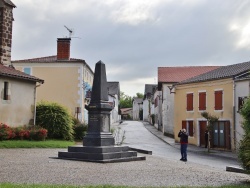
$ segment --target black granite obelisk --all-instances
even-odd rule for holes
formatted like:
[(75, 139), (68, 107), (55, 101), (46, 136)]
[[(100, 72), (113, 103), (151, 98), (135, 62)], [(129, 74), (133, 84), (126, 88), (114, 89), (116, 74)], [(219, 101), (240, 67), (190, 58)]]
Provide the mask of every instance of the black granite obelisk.
[(108, 103), (108, 92), (106, 74), (105, 64), (100, 61), (96, 64), (94, 78), (92, 91), (90, 104), (87, 108), (89, 115), (88, 123), (89, 122), (88, 130), (86, 135), (83, 139), (83, 145), (86, 146), (113, 146), (114, 144), (114, 138), (110, 132), (110, 111), (112, 110), (112, 106)]
[(110, 162), (121, 162), (141, 160), (145, 160), (147, 158), (143, 156), (142, 157), (138, 156), (136, 151), (131, 151), (128, 146), (114, 146), (114, 138), (110, 131), (110, 112), (112, 108), (108, 101), (108, 92), (106, 74), (105, 64), (103, 62), (99, 61), (96, 65), (95, 69), (94, 80), (93, 84), (90, 104), (87, 108), (89, 112), (89, 121), (87, 133), (83, 140), (83, 146), (72, 146), (68, 147), (68, 152), (58, 152), (58, 158), (61, 159), (76, 160), (107, 163)]

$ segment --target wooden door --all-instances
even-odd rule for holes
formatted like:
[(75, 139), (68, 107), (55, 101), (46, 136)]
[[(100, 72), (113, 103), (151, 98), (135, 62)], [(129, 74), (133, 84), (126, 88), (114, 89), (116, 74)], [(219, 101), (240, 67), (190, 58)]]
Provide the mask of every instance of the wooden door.
[(199, 121), (200, 133), (200, 146), (205, 146), (205, 132), (207, 128), (207, 122), (205, 121)]

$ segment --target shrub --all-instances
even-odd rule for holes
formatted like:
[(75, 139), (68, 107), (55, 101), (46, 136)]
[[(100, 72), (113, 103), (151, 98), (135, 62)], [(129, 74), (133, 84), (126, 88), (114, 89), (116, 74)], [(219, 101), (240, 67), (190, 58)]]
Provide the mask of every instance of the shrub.
[(249, 173), (250, 173), (250, 98), (248, 98), (248, 99), (244, 101), (244, 104), (240, 112), (243, 117), (243, 120), (242, 127), (244, 131), (244, 134), (242, 139), (240, 142), (238, 156), (241, 162), (242, 167)]
[(29, 131), (30, 139), (31, 140), (35, 140), (39, 141), (40, 140), (44, 141), (47, 136), (48, 131), (47, 130), (43, 128), (38, 128), (36, 127), (34, 128)]
[(0, 124), (0, 140), (6, 140), (11, 139), (15, 137), (15, 133), (14, 132), (8, 125), (1, 123)]
[(87, 129), (87, 125), (85, 124), (77, 124), (73, 126), (74, 133), (73, 136), (74, 134), (74, 139), (77, 140), (82, 140), (85, 135), (86, 135)]
[(21, 139), (20, 140), (26, 139), (27, 140), (45, 140), (45, 139), (47, 136), (47, 130), (43, 128), (37, 126), (29, 127), (30, 128), (24, 127), (18, 127), (12, 128), (6, 125), (7, 124), (0, 123), (0, 140)]
[(26, 126), (22, 127), (21, 126), (19, 127), (13, 128), (13, 132), (14, 130), (16, 137), (15, 135), (15, 139), (21, 139), (19, 140), (29, 139), (30, 137), (30, 132), (29, 128), (25, 127)]
[(48, 130), (48, 138), (60, 139), (67, 140), (72, 140), (73, 138), (73, 121), (71, 116), (67, 109), (61, 105), (53, 102), (47, 102), (41, 101), (43, 102), (38, 103), (36, 110), (36, 124)]

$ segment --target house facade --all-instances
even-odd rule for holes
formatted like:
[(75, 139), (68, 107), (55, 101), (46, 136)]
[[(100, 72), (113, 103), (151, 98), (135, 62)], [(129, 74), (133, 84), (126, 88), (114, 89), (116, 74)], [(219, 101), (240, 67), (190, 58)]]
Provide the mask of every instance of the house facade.
[(235, 79), (240, 75), (247, 73), (250, 69), (250, 62), (246, 62), (239, 64), (231, 65), (222, 67), (186, 80), (181, 82), (175, 86), (175, 96), (174, 125), (175, 140), (179, 142), (178, 133), (182, 128), (186, 128), (189, 135), (189, 143), (199, 146), (204, 146), (205, 142), (205, 131), (207, 128), (207, 120), (202, 117), (201, 113), (206, 112), (219, 118), (217, 122), (214, 123), (210, 130), (211, 138), (211, 148), (219, 148), (229, 150), (233, 150), (236, 148), (235, 139), (235, 131), (238, 125), (235, 122)]
[(140, 118), (140, 111), (144, 110), (143, 109), (143, 100), (142, 98), (134, 97), (132, 101), (133, 107), (132, 106), (133, 110), (133, 120), (143, 120), (141, 119)]
[(6, 124), (10, 126), (14, 126), (33, 125), (35, 121), (36, 101), (36, 91), (39, 86), (43, 83), (43, 80), (26, 74), (15, 69), (11, 67), (3, 66), (5, 65), (0, 64), (0, 90), (1, 94), (0, 107), (0, 122)]
[(119, 109), (120, 93), (120, 87), (119, 82), (107, 82), (108, 91), (109, 101), (109, 102), (113, 107), (112, 111), (110, 113), (110, 123), (112, 124), (120, 121), (121, 120), (121, 116), (119, 114)]
[(163, 131), (163, 127), (162, 124), (163, 126), (162, 117), (162, 110), (161, 112), (162, 106), (162, 92), (158, 90), (158, 87), (155, 87), (154, 90), (153, 95), (154, 111), (153, 109), (154, 113), (154, 122), (152, 122), (153, 124), (158, 130)]
[(161, 129), (164, 134), (170, 136), (170, 137), (174, 137), (174, 113), (175, 107), (178, 108), (178, 106), (175, 106), (174, 102), (175, 94), (175, 89), (173, 85), (187, 79), (207, 72), (215, 69), (219, 67), (217, 66), (188, 66), (184, 67), (158, 67), (158, 88), (159, 92), (158, 95), (162, 96), (161, 98), (159, 106), (158, 115), (157, 114), (155, 115), (162, 118), (158, 121), (161, 122)]
[(152, 101), (151, 101), (153, 94), (154, 88), (158, 85), (154, 84), (145, 84), (145, 88), (143, 102), (143, 121), (151, 122), (151, 116), (152, 112), (151, 111)]
[(235, 96), (234, 100), (235, 106), (234, 113), (235, 111), (235, 129), (236, 149), (238, 149), (240, 140), (242, 140), (242, 137), (244, 133), (242, 126), (243, 117), (240, 115), (240, 110), (244, 103), (244, 100), (248, 98), (250, 95), (250, 77), (247, 72), (247, 74), (246, 75), (242, 75), (242, 76), (235, 79), (235, 89), (234, 87), (235, 93), (234, 97)]
[(69, 109), (71, 113), (71, 115), (78, 119), (79, 121), (87, 123), (87, 110), (85, 109), (85, 105), (89, 100), (84, 99), (86, 94), (92, 87), (94, 73), (88, 64), (84, 60), (80, 59), (70, 58), (70, 38), (58, 38), (57, 43), (57, 55), (31, 59), (19, 60), (12, 61), (12, 63), (16, 69), (24, 72), (31, 75), (41, 78), (45, 80), (43, 87), (39, 87), (37, 91), (37, 101), (47, 101), (56, 102), (63, 105)]

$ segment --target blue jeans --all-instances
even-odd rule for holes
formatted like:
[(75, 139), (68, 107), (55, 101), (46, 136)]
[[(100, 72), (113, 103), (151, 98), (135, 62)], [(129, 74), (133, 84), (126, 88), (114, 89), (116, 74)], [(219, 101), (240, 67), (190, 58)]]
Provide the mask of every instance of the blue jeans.
[(181, 144), (181, 158), (183, 159), (187, 159), (187, 145), (189, 144)]

